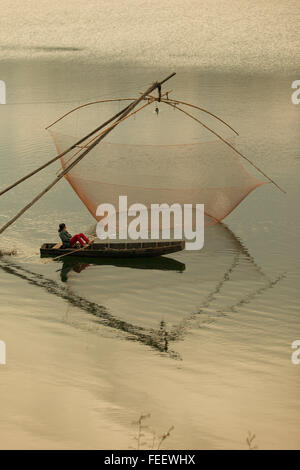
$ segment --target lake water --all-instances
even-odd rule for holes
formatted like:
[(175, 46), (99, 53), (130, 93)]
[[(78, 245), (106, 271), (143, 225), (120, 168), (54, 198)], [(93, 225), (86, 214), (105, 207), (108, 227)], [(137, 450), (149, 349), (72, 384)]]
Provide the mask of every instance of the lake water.
[[(286, 190), (285, 195), (268, 183), (255, 191), (223, 222), (205, 230), (205, 247), (199, 252), (186, 251), (155, 261), (124, 261), (89, 265), (65, 261), (45, 262), (39, 258), (39, 247), (45, 241), (57, 240), (57, 223), (65, 220), (71, 233), (91, 230), (94, 220), (64, 180), (1, 236), (0, 249), (17, 249), (17, 256), (0, 258), (0, 339), (6, 342), (8, 364), (0, 367), (0, 448), (94, 448), (111, 449), (136, 447), (137, 421), (141, 413), (149, 414), (144, 447), (151, 448), (154, 430), (159, 435), (175, 426), (162, 447), (172, 449), (247, 448), (246, 439), (249, 430), (255, 434), (258, 448), (300, 448), (300, 367), (291, 363), (291, 343), (300, 338), (299, 295), (299, 231), (300, 107), (291, 102), (291, 82), (300, 78), (296, 73), (295, 22), (289, 30), (289, 36), (278, 43), (278, 55), (271, 48), (272, 29), (263, 32), (264, 20), (260, 24), (257, 35), (265, 34), (266, 45), (265, 60), (254, 55), (257, 37), (251, 45), (251, 37), (259, 10), (256, 1), (248, 12), (248, 34), (231, 68), (229, 58), (236, 53), (229, 17), (223, 17), (223, 36), (230, 40), (230, 51), (221, 50), (221, 39), (211, 39), (211, 49), (206, 43), (202, 61), (192, 39), (186, 45), (193, 58), (181, 60), (185, 51), (179, 46), (176, 61), (173, 54), (166, 68), (166, 50), (174, 50), (172, 38), (151, 63), (152, 51), (141, 49), (155, 31), (164, 34), (163, 26), (168, 18), (168, 2), (162, 2), (165, 9), (155, 29), (155, 20), (143, 40), (140, 28), (120, 37), (129, 51), (125, 62), (115, 40), (107, 53), (80, 32), (79, 38), (62, 22), (68, 41), (54, 35), (59, 13), (48, 22), (49, 40), (37, 24), (46, 19), (46, 3), (31, 24), (37, 34), (36, 39), (25, 34), (29, 27), (19, 14), (16, 21), (25, 39), (21, 44), (15, 31), (10, 37), (1, 33), (0, 79), (7, 84), (7, 104), (0, 107), (1, 188), (55, 155), (53, 144), (43, 128), (75, 105), (94, 99), (134, 96), (152, 82), (176, 70), (177, 75), (169, 85), (175, 96), (203, 106), (220, 115), (240, 131), (239, 148)], [(1, 198), (1, 226), (54, 177), (56, 167), (48, 169)], [(278, 35), (298, 12), (296, 2), (287, 2), (286, 8), (280, 7)], [(7, 29), (12, 23), (9, 2), (3, 1)], [(183, 19), (178, 41), (193, 19)], [(210, 30), (200, 34), (208, 40), (214, 29), (221, 31), (217, 22)], [(264, 5), (265, 22), (271, 15), (271, 3)], [(80, 50), (57, 50), (56, 44)], [(175, 26), (182, 12), (175, 8)], [(235, 24), (239, 24), (240, 13), (234, 11)], [(211, 16), (208, 3), (204, 2), (206, 15)], [(201, 39), (193, 22), (194, 38)], [(109, 18), (120, 21), (109, 9)], [(24, 19), (29, 13), (24, 6)], [(90, 18), (89, 6), (85, 19)]]

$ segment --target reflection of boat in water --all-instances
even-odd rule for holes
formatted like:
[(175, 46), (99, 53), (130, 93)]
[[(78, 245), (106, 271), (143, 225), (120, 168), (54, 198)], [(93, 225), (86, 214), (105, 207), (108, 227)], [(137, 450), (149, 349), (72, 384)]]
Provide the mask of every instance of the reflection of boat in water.
[(145, 257), (159, 256), (184, 250), (185, 242), (180, 240), (181, 241), (168, 241), (146, 242), (134, 242), (112, 243), (94, 243), (82, 249), (77, 249), (71, 248), (63, 249), (54, 243), (44, 243), (40, 249), (41, 257), (55, 257), (75, 255), (78, 257), (103, 258), (109, 257), (114, 258), (122, 258)]
[[(3, 258), (0, 262), (0, 267), (3, 271), (27, 282), (31, 285), (42, 288), (50, 294), (58, 297), (66, 301), (70, 305), (94, 317), (96, 324), (104, 327), (108, 327), (119, 333), (123, 333), (125, 338), (130, 340), (139, 342), (161, 352), (167, 352), (170, 357), (178, 358), (178, 354), (170, 350), (168, 344), (168, 340), (165, 322), (161, 321), (157, 330), (149, 330), (128, 321), (120, 320), (117, 316), (112, 314), (104, 305), (93, 302), (84, 297), (73, 292), (62, 284), (54, 280), (48, 278), (42, 274), (37, 273), (18, 264), (11, 260)], [(89, 317), (89, 323), (91, 318)]]
[(90, 266), (114, 266), (120, 268), (126, 268), (146, 270), (155, 270), (170, 271), (183, 272), (186, 268), (185, 264), (172, 258), (166, 257), (133, 258), (104, 258), (98, 259), (85, 257), (84, 262), (79, 261), (76, 257), (69, 256), (62, 259), (61, 278), (62, 282), (66, 282), (70, 271), (73, 271), (77, 273), (81, 272)]
[[(188, 268), (179, 276), (177, 270), (172, 271), (148, 269), (144, 266), (138, 277), (131, 263), (138, 265), (138, 260), (107, 260), (106, 265), (90, 264), (82, 273), (82, 279), (74, 285), (74, 277), (71, 274), (67, 284), (47, 277), (42, 273), (35, 272), (7, 258), (1, 258), (0, 267), (4, 271), (65, 300), (68, 306), (79, 309), (88, 315), (80, 317), (80, 328), (84, 328), (85, 320), (88, 330), (93, 323), (97, 332), (99, 326), (115, 331), (116, 337), (138, 342), (177, 360), (181, 356), (174, 350), (175, 344), (185, 339), (188, 334), (227, 315), (243, 314), (243, 305), (248, 305), (272, 288), (285, 276), (281, 274), (272, 279), (266, 276), (240, 240), (223, 224), (219, 224), (209, 229), (209, 236), (205, 238), (207, 242), (202, 252), (185, 252), (178, 254)], [(71, 271), (82, 271), (87, 263), (80, 263), (76, 265), (69, 264)], [(153, 262), (161, 261), (169, 258), (153, 258)], [(70, 320), (71, 327), (75, 325), (73, 316)], [(114, 269), (118, 264), (123, 269)], [(64, 321), (69, 321), (67, 316)]]

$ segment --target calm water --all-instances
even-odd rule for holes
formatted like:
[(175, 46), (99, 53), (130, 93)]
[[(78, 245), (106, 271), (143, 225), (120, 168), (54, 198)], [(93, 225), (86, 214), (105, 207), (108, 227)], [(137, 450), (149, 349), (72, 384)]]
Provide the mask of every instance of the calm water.
[[(56, 240), (56, 222), (67, 221), (70, 232), (89, 231), (93, 225), (93, 219), (66, 182), (62, 182), (1, 237), (0, 249), (17, 248), (18, 255), (0, 259), (0, 337), (7, 345), (7, 366), (0, 366), (0, 448), (128, 448), (135, 445), (136, 426), (131, 423), (142, 413), (151, 413), (150, 428), (160, 434), (174, 424), (174, 430), (164, 444), (164, 448), (245, 448), (248, 429), (255, 433), (259, 448), (300, 448), (300, 367), (291, 363), (291, 343), (300, 337), (299, 298), (299, 228), (300, 106), (293, 105), (290, 98), (292, 81), (300, 78), (290, 69), (247, 72), (215, 66), (215, 71), (190, 65), (176, 68), (177, 76), (170, 85), (176, 97), (198, 103), (223, 117), (240, 131), (239, 147), (287, 190), (286, 196), (268, 184), (253, 192), (222, 224), (206, 229), (204, 250), (197, 252), (183, 252), (155, 261), (121, 261), (102, 265), (65, 262), (46, 262), (39, 259), (39, 247), (45, 240)], [(1, 188), (54, 155), (54, 147), (43, 128), (75, 104), (99, 97), (130, 96), (143, 89), (155, 79), (165, 77), (171, 69), (160, 66), (142, 67), (136, 64), (105, 63), (64, 51), (29, 60), (21, 57), (20, 48), (6, 47), (0, 67), (0, 78), (7, 83), (7, 105), (0, 107)], [(53, 177), (54, 169), (48, 169), (1, 199), (1, 225)], [(146, 438), (148, 448), (153, 437), (150, 430)]]

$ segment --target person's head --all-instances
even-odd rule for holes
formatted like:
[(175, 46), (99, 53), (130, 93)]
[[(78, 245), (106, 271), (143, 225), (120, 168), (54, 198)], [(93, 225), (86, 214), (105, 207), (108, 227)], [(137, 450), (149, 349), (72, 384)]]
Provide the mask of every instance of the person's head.
[(64, 223), (60, 223), (62, 224), (59, 224), (59, 228), (58, 232), (61, 232), (66, 230), (66, 225)]

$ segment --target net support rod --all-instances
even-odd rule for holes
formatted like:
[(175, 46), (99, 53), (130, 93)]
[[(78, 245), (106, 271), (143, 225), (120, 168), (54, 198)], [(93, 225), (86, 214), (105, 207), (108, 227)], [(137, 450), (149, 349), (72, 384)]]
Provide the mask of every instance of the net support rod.
[(281, 191), (285, 194), (287, 192), (283, 189), (271, 178), (262, 170), (253, 163), (253, 162), (240, 152), (231, 144), (216, 132), (210, 128), (194, 116), (176, 105), (166, 100), (164, 100), (164, 102), (171, 106), (180, 111), (200, 124), (206, 129), (211, 132), (224, 143), (228, 146), (236, 153), (241, 157), (244, 159), (251, 165), (260, 173), (272, 183)]
[[(133, 109), (131, 106), (135, 107), (141, 100), (146, 98), (148, 94), (152, 92), (156, 88), (160, 85), (160, 86), (175, 75), (176, 73), (174, 72), (160, 82), (156, 82), (139, 98), (124, 108), (104, 123), (76, 142), (70, 147), (58, 155), (31, 172), (10, 185), (4, 189), (0, 192), (0, 196), (4, 195), (7, 192), (36, 174), (44, 169), (65, 155), (97, 132), (105, 127), (113, 121), (119, 117), (123, 115), (123, 113), (127, 111), (129, 112)], [(54, 123), (47, 127), (47, 128), (51, 127)]]
[(61, 158), (83, 142), (97, 132), (102, 129), (120, 116), (128, 107), (128, 105), (114, 116), (85, 136), (73, 144), (67, 149), (58, 155), (48, 161), (36, 169), (31, 172), (10, 185), (4, 189), (0, 193), (0, 197), (4, 194), (15, 187), (44, 169), (56, 161)]
[[(162, 102), (167, 103), (167, 101), (174, 104), (182, 104), (199, 110), (210, 115), (222, 123), (234, 132), (237, 136), (239, 135), (237, 131), (225, 121), (218, 116), (204, 108), (194, 105), (190, 103), (179, 100), (171, 99), (168, 98), (168, 94), (173, 90), (170, 90), (161, 95), (161, 98), (162, 98), (166, 95), (167, 95), (167, 99), (162, 99), (161, 100)], [(153, 95), (148, 95), (152, 98), (154, 98)]]
[[(81, 151), (82, 149), (87, 148), (90, 143), (94, 141), (97, 136), (95, 136), (90, 140), (83, 146), (75, 146), (80, 148), (69, 158), (68, 159), (65, 163), (67, 164), (72, 160), (74, 159), (76, 155), (78, 155)], [(143, 98), (144, 100), (146, 99), (149, 103), (150, 105), (149, 98), (150, 97), (151, 99), (151, 103), (158, 100), (156, 98), (150, 94), (148, 96)], [(58, 169), (57, 174), (59, 174), (59, 170)], [(140, 94), (144, 94), (142, 93), (140, 92)]]
[(2, 233), (19, 218), (40, 199), (44, 195), (53, 187), (80, 161), (99, 143), (119, 124), (125, 119), (136, 113), (153, 102), (148, 102), (142, 106), (136, 111), (132, 112), (135, 107), (150, 93), (168, 80), (175, 75), (175, 72), (166, 77), (162, 82), (156, 82), (147, 89), (143, 95), (142, 95), (129, 105), (114, 124), (103, 132), (95, 139), (93, 143), (66, 168), (41, 192), (20, 211), (11, 219), (0, 229), (0, 234)]
[[(173, 103), (180, 104), (194, 108), (199, 110), (210, 115), (215, 118), (221, 122), (230, 129), (238, 136), (239, 135), (237, 131), (225, 121), (215, 114), (209, 111), (204, 108), (197, 106), (187, 102), (173, 99), (169, 99), (169, 101)], [(167, 100), (162, 100), (165, 101)]]
[(69, 165), (57, 175), (57, 176), (50, 184), (22, 209), (0, 229), (0, 234), (2, 233), (11, 225), (18, 219), (39, 200), (49, 191), (83, 158), (106, 136), (109, 132), (121, 122), (125, 119), (136, 113), (146, 106), (152, 103), (152, 101), (144, 105), (137, 110), (113, 124), (109, 129), (100, 134), (88, 148), (83, 152)]
[[(78, 106), (72, 109), (57, 119), (46, 127), (45, 130), (49, 129), (66, 117), (77, 110), (78, 110), (85, 107), (90, 106), (94, 104), (108, 103), (113, 102), (129, 101), (133, 101), (136, 99), (134, 98), (117, 98), (119, 99), (114, 99), (98, 100), (86, 103)], [(126, 108), (122, 109), (124, 110), (120, 110), (118, 114), (123, 112)]]

